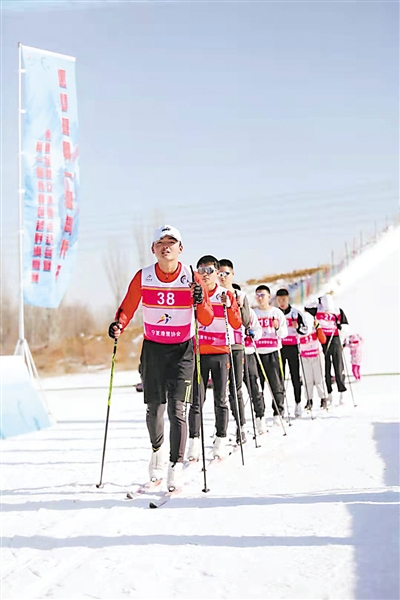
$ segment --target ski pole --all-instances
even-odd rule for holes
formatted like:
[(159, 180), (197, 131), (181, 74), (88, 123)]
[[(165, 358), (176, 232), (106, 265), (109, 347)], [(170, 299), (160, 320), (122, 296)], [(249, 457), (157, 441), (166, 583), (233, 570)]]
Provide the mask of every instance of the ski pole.
[[(299, 358), (303, 375), (305, 388), (306, 389), (307, 399), (307, 404), (310, 400), (312, 403), (312, 393), (310, 397), (310, 395), (307, 384), (307, 380), (305, 374), (304, 365), (301, 354), (300, 343), (297, 346)], [(312, 410), (312, 406), (311, 405), (310, 411), (311, 415), (311, 419), (314, 420), (314, 418)]]
[(288, 415), (288, 425), (291, 426), (291, 422), (290, 421), (291, 417), (290, 413), (289, 408), (286, 392), (284, 384), (285, 376), (284, 377), (283, 363), (280, 349), (279, 346), (277, 350), (278, 352), (278, 360), (282, 379), (282, 383), (284, 394), (284, 399), (286, 404), (286, 408)]
[(256, 430), (254, 413), (253, 400), (253, 396), (250, 381), (248, 362), (246, 359), (245, 351), (245, 347), (243, 343), (244, 359), (244, 371), (246, 383), (249, 395), (250, 401), (251, 414), (253, 427), (253, 434), (254, 432), (253, 438), (255, 441), (255, 448), (259, 448), (260, 446), (257, 441), (257, 434)]
[[(195, 335), (195, 348), (196, 366), (197, 388), (197, 395), (200, 408), (200, 429), (201, 437), (202, 455), (203, 469), (204, 487), (201, 492), (206, 493), (210, 491), (207, 486), (206, 469), (205, 452), (204, 431), (203, 410), (201, 394), (201, 375), (200, 358), (199, 339), (198, 328), (197, 305), (194, 303), (194, 313)], [(195, 283), (195, 277), (193, 267), (190, 265), (192, 276), (192, 282)], [(206, 394), (206, 387), (203, 393)]]
[(107, 409), (105, 429), (103, 448), (101, 468), (100, 481), (95, 487), (99, 488), (103, 486), (102, 481), (104, 465), (106, 446), (109, 418), (111, 402), (112, 389), (114, 372), (115, 362), (117, 347), (117, 338), (114, 338), (114, 344), (112, 357), (109, 390), (108, 394)]
[(267, 383), (269, 387), (274, 405), (276, 411), (279, 416), (282, 428), (284, 433), (283, 435), (286, 436), (287, 434), (284, 425), (283, 420), (281, 415), (275, 398), (265, 370), (259, 354), (254, 340), (252, 340), (253, 345), (254, 347), (255, 353), (259, 366), (264, 378)]
[(348, 366), (346, 357), (344, 351), (343, 345), (339, 334), (339, 340), (341, 348), (343, 360), (344, 361), (345, 369), (348, 380), (349, 385), (354, 408), (358, 406), (357, 405), (354, 398), (352, 384), (350, 378)]
[(228, 322), (227, 309), (226, 305), (224, 303), (224, 313), (226, 329), (226, 336), (228, 344), (231, 364), (230, 372), (232, 373), (232, 377), (234, 392), (234, 398), (235, 402), (236, 412), (235, 418), (239, 435), (239, 443), (241, 452), (242, 464), (244, 467), (244, 460), (243, 445), (242, 441), (241, 432), (239, 412), (239, 406), (237, 394), (236, 384), (236, 380), (233, 361), (233, 354), (230, 339)]

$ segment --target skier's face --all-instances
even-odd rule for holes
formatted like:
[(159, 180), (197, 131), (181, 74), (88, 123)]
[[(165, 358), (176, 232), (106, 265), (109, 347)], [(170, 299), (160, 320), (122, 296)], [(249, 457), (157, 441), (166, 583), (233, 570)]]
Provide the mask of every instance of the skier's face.
[(221, 286), (227, 289), (231, 289), (234, 276), (234, 272), (233, 269), (228, 266), (223, 266), (219, 268), (218, 274), (219, 282)]
[(209, 263), (205, 263), (198, 266), (198, 271), (203, 281), (209, 290), (213, 289), (215, 287), (217, 279), (217, 270), (214, 264)]
[(158, 260), (165, 261), (170, 261), (177, 260), (179, 256), (183, 249), (182, 244), (174, 238), (170, 236), (166, 236), (159, 240), (153, 243), (152, 250)]
[(261, 289), (263, 290), (256, 291), (255, 296), (256, 294), (256, 300), (258, 305), (260, 309), (262, 309), (269, 306), (270, 295), (271, 294), (266, 291), (268, 290)]
[(287, 309), (289, 305), (289, 296), (285, 296), (278, 296), (276, 297), (277, 303), (279, 308), (283, 310)]

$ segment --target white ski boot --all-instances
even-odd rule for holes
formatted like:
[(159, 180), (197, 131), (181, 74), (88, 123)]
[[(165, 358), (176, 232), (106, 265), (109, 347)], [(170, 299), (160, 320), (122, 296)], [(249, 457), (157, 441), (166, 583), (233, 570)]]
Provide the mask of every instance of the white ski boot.
[(344, 403), (344, 392), (340, 392), (339, 397), (339, 405), (343, 405)]
[(263, 417), (256, 417), (255, 424), (256, 424), (256, 428), (258, 435), (263, 435), (266, 431), (266, 426), (265, 421)]
[(164, 478), (167, 460), (166, 451), (164, 445), (155, 450), (153, 448), (151, 458), (149, 465), (149, 473), (150, 481), (156, 481), (160, 480)]
[(300, 403), (296, 403), (294, 414), (296, 418), (301, 417), (302, 412), (302, 408)]
[(274, 417), (273, 415), (273, 425), (276, 426), (280, 426), (281, 424), (281, 419), (279, 415), (275, 415)]
[(183, 463), (181, 462), (174, 463), (170, 462), (168, 468), (167, 483), (167, 487), (168, 491), (180, 490), (183, 486), (184, 481), (183, 478)]
[(189, 461), (198, 461), (200, 457), (200, 440), (199, 436), (194, 438), (189, 438), (189, 443), (188, 452), (187, 456)]
[(220, 437), (216, 436), (213, 446), (213, 457), (222, 459), (226, 457), (227, 453), (226, 442), (226, 438), (224, 437)]
[(331, 406), (333, 402), (333, 398), (332, 393), (333, 392), (329, 393), (326, 400), (327, 400), (327, 406)]

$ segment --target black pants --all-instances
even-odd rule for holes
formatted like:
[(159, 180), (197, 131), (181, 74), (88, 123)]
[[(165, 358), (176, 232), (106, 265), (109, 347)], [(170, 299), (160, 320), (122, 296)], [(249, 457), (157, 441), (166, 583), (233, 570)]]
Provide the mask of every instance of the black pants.
[(342, 348), (339, 336), (333, 336), (331, 342), (328, 336), (327, 342), (323, 345), (323, 349), (325, 356), (325, 377), (328, 394), (332, 393), (331, 367), (332, 361), (334, 370), (338, 391), (342, 392), (346, 391), (344, 371)]
[(202, 407), (205, 399), (207, 384), (210, 372), (213, 383), (214, 405), (216, 432), (217, 437), (226, 437), (227, 428), (229, 416), (228, 406), (226, 400), (229, 366), (229, 354), (205, 354), (200, 356), (201, 374), (200, 390), (198, 387), (197, 376), (194, 377), (193, 398), (189, 413), (189, 434), (190, 438), (199, 437), (201, 424), (200, 419), (200, 401)]
[(291, 379), (294, 391), (294, 395), (296, 404), (301, 403), (301, 389), (300, 370), (298, 349), (297, 345), (283, 345), (281, 351), (283, 367), (284, 376), (285, 376), (286, 366), (286, 362), (288, 362)]
[[(244, 360), (244, 353), (243, 349), (232, 349), (232, 357), (233, 363), (229, 372), (229, 401), (232, 413), (234, 417), (236, 424), (244, 425), (246, 422), (244, 405), (242, 391)], [(239, 415), (238, 413), (235, 394), (235, 383), (236, 385), (236, 389), (237, 401), (239, 409)], [(234, 371), (234, 378), (232, 371), (232, 366)]]
[(140, 370), (142, 378), (144, 391), (144, 401), (147, 405), (146, 422), (151, 442), (153, 448), (159, 448), (164, 440), (164, 415), (166, 404), (168, 405), (168, 414), (170, 422), (170, 461), (174, 463), (183, 461), (187, 435), (186, 408), (191, 399), (191, 391), (194, 363), (194, 349), (193, 340), (178, 344), (162, 344), (150, 341), (144, 339), (140, 361)]
[(264, 417), (265, 411), (265, 404), (259, 381), (259, 375), (257, 365), (257, 360), (254, 352), (251, 354), (245, 354), (244, 376), (244, 380), (254, 408), (255, 416), (260, 418)]
[[(277, 407), (282, 416), (284, 412), (284, 386), (280, 370), (278, 352), (275, 351), (267, 354), (259, 354), (262, 364), (264, 368), (273, 397), (272, 406), (274, 416), (278, 415)], [(265, 378), (259, 365), (258, 365), (260, 381), (262, 389), (264, 390)]]

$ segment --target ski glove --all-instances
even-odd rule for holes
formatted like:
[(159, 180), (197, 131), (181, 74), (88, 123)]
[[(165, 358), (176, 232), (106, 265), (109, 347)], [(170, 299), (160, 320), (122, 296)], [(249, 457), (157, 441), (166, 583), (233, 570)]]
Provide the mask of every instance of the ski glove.
[(200, 304), (202, 303), (204, 299), (204, 295), (202, 287), (200, 284), (196, 283), (193, 289), (193, 298), (194, 304)]
[(113, 339), (115, 339), (115, 334), (114, 327), (118, 327), (121, 331), (122, 329), (122, 328), (121, 324), (117, 321), (110, 323), (110, 325), (108, 331), (109, 336)]
[(245, 335), (253, 339), (255, 338), (255, 332), (250, 328), (248, 328), (245, 333), (247, 334)]

